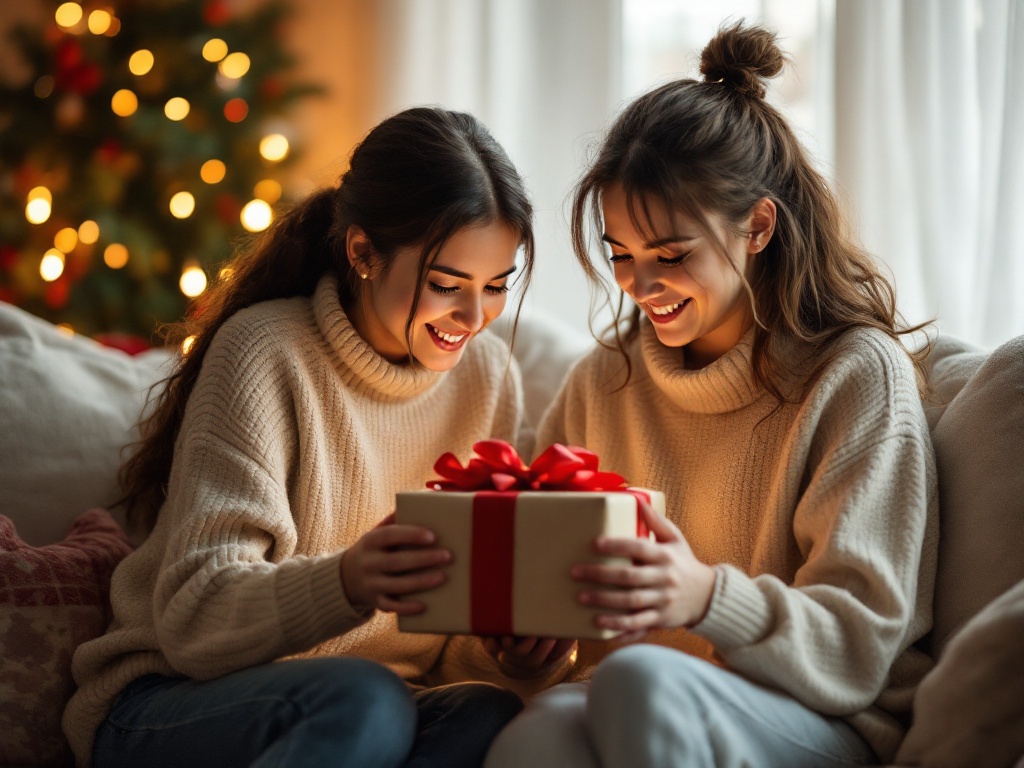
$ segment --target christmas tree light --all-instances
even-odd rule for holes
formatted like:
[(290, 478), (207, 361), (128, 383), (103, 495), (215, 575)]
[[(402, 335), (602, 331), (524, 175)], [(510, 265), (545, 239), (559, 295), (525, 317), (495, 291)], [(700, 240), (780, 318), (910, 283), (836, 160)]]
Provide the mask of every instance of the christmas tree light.
[(206, 287), (206, 275), (216, 275), (245, 232), (265, 229), (273, 219), (275, 206), (288, 199), (278, 175), (299, 153), (285, 119), (297, 101), (321, 89), (292, 79), (293, 62), (279, 38), (288, 7), (284, 0), (267, 0), (245, 15), (223, 0), (108, 0), (101, 5), (52, 2), (50, 19), (42, 26), (17, 26), (6, 43), (21, 55), (27, 75), (18, 81), (0, 81), (0, 298), (83, 334), (128, 333), (150, 340), (157, 325), (180, 319)]

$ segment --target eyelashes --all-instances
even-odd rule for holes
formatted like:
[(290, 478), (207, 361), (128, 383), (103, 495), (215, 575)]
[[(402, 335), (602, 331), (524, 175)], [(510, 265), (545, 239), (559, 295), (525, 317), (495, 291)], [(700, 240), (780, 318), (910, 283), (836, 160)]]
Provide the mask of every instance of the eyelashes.
[[(445, 296), (451, 295), (457, 293), (461, 288), (457, 286), (443, 286), (428, 280), (428, 286), (431, 290), (440, 295)], [(494, 295), (501, 295), (507, 293), (509, 290), (508, 284), (500, 286), (494, 286), (488, 285), (483, 289), (488, 293)]]
[[(660, 266), (667, 267), (672, 267), (680, 265), (689, 257), (690, 252), (669, 258), (658, 256), (656, 261)], [(608, 261), (614, 264), (623, 263), (634, 260), (631, 254), (612, 254)]]

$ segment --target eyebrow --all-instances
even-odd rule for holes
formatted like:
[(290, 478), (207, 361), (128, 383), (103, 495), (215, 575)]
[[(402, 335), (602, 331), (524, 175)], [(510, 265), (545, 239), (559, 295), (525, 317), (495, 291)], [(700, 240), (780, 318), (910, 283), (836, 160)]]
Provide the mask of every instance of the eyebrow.
[[(436, 271), (458, 278), (468, 280), (472, 280), (473, 276), (469, 274), (450, 267), (435, 264), (430, 267), (431, 271)], [(509, 269), (487, 281), (491, 282), (505, 277), (515, 272), (517, 267), (514, 265)]]
[[(688, 242), (698, 238), (694, 236), (680, 235), (667, 236), (656, 240), (645, 243), (644, 246), (647, 250), (654, 250), (670, 244)], [(626, 248), (626, 246), (606, 234), (602, 234), (601, 239), (605, 242), (622, 248)]]

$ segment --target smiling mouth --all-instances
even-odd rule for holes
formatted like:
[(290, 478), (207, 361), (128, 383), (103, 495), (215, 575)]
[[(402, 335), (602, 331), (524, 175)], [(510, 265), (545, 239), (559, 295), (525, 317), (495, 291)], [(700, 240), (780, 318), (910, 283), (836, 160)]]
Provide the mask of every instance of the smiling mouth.
[(469, 333), (453, 334), (443, 331), (430, 324), (426, 324), (429, 330), (431, 338), (438, 347), (445, 351), (453, 351), (461, 348), (470, 335)]
[(692, 302), (692, 298), (688, 298), (675, 303), (662, 305), (646, 304), (647, 313), (651, 320), (658, 323), (663, 323), (671, 321), (681, 314), (686, 307)]

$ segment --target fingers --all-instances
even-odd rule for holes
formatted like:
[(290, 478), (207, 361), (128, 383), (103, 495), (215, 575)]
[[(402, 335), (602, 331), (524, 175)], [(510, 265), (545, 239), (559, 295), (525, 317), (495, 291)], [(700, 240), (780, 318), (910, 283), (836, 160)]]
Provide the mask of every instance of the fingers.
[(595, 617), (595, 622), (600, 628), (629, 632), (642, 632), (660, 626), (661, 613), (653, 608), (629, 614), (601, 614)]
[(419, 570), (432, 569), (446, 565), (451, 562), (452, 556), (450, 550), (435, 548), (424, 549), (402, 550), (390, 552), (368, 552), (365, 560), (367, 570), (396, 575)]
[(657, 513), (650, 504), (645, 501), (638, 499), (641, 516), (648, 527), (655, 535), (655, 539), (659, 542), (675, 542), (684, 540), (684, 536), (676, 525), (666, 517)]
[(404, 573), (399, 575), (369, 574), (367, 578), (367, 587), (373, 594), (378, 595), (378, 605), (382, 597), (395, 597), (435, 589), (444, 583), (445, 576), (443, 570), (421, 570), (414, 573)]
[(387, 548), (403, 546), (428, 546), (435, 543), (436, 535), (430, 529), (420, 526), (393, 523), (376, 527), (366, 533), (363, 538), (367, 543), (375, 548)]
[(599, 537), (595, 540), (594, 547), (597, 552), (603, 555), (627, 558), (644, 562), (663, 562), (667, 559), (663, 547), (657, 543), (642, 539), (612, 538)]
[(585, 606), (603, 608), (613, 610), (634, 612), (648, 608), (662, 609), (667, 605), (668, 599), (664, 590), (656, 589), (633, 589), (631, 590), (592, 590), (582, 591), (579, 595), (579, 602)]
[(392, 612), (399, 616), (420, 614), (426, 610), (425, 604), (419, 601), (411, 600), (398, 600), (391, 596), (387, 595), (378, 595), (376, 602), (376, 607), (380, 610), (388, 612)]
[(599, 585), (634, 588), (658, 586), (665, 584), (666, 578), (664, 569), (656, 566), (614, 565), (591, 564), (578, 564), (571, 569), (571, 575), (575, 580)]

